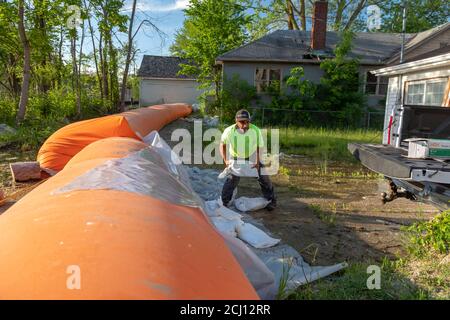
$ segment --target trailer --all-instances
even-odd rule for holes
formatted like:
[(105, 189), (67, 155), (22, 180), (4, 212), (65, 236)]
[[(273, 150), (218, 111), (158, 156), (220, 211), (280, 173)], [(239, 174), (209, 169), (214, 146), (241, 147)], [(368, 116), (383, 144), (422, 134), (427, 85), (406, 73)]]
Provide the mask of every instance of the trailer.
[(384, 203), (400, 197), (404, 197), (414, 201), (421, 201), (430, 203), (441, 209), (445, 210), (450, 208), (450, 157), (441, 156), (437, 153), (423, 157), (412, 157), (410, 147), (412, 139), (422, 139), (427, 142), (436, 139), (450, 142), (450, 52), (372, 71), (377, 76), (388, 76), (389, 80), (384, 123), (382, 144), (371, 144), (349, 143), (348, 149), (365, 167), (384, 176), (389, 181), (390, 191), (381, 195)]

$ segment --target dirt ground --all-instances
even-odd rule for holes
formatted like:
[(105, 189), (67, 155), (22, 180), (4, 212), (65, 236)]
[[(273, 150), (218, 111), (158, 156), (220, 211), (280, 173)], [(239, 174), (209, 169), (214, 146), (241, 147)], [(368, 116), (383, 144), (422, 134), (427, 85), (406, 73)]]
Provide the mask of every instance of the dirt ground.
[[(272, 177), (278, 199), (278, 208), (271, 212), (263, 210), (250, 214), (255, 218), (261, 220), (271, 233), (296, 249), (313, 265), (325, 265), (345, 261), (349, 262), (379, 260), (386, 256), (390, 257), (401, 256), (405, 251), (404, 240), (400, 231), (401, 226), (408, 225), (420, 220), (429, 219), (439, 211), (431, 206), (399, 198), (393, 202), (382, 205), (380, 194), (387, 187), (383, 179), (358, 177), (308, 174), (299, 172), (314, 172), (321, 164), (299, 156), (285, 156), (280, 159), (285, 172)], [(17, 200), (33, 187), (35, 183), (13, 185), (11, 181), (8, 163), (23, 160), (34, 160), (33, 152), (21, 153), (3, 149), (0, 153), (0, 188)], [(256, 196), (260, 194), (258, 182), (254, 179), (242, 179), (238, 188), (239, 195)], [(170, 141), (171, 132), (176, 128), (192, 129), (192, 123), (184, 120), (178, 120), (161, 130), (162, 137), (172, 145), (177, 144)], [(327, 172), (352, 172), (361, 171), (361, 166), (357, 164), (328, 163)], [(10, 207), (14, 202), (10, 202), (0, 207), (0, 214)]]
[[(431, 218), (438, 211), (431, 206), (404, 199), (398, 199), (390, 203), (382, 204), (380, 195), (385, 183), (382, 179), (367, 179), (341, 178), (337, 179), (328, 177), (277, 175), (273, 179), (278, 199), (278, 208), (272, 212), (262, 210), (252, 214), (256, 219), (261, 219), (264, 224), (273, 234), (298, 250), (310, 264), (323, 265), (345, 261), (349, 262), (381, 260), (385, 256), (392, 258), (402, 256), (405, 252), (405, 240), (400, 228), (411, 224), (417, 221)], [(242, 195), (258, 195), (259, 187), (256, 181), (247, 180), (239, 190)], [(284, 166), (290, 166), (285, 161)], [(302, 160), (296, 158), (295, 162)]]

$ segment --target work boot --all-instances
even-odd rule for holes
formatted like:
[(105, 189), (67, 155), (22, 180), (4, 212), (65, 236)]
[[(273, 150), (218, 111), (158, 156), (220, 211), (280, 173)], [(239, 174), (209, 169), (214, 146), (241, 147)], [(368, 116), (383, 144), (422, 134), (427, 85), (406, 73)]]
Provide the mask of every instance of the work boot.
[(266, 207), (266, 208), (268, 211), (272, 211), (275, 210), (275, 209), (277, 206), (276, 200), (274, 198)]

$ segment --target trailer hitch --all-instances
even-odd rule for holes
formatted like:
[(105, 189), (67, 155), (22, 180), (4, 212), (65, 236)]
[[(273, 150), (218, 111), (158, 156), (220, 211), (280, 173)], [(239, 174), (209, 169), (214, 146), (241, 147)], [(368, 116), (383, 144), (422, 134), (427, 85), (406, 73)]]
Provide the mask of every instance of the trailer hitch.
[(392, 180), (389, 180), (389, 185), (390, 189), (389, 194), (385, 192), (381, 193), (382, 199), (382, 203), (385, 204), (394, 200), (398, 198), (406, 198), (413, 201), (417, 200), (417, 197), (412, 193), (408, 191), (402, 191), (400, 192), (395, 184)]

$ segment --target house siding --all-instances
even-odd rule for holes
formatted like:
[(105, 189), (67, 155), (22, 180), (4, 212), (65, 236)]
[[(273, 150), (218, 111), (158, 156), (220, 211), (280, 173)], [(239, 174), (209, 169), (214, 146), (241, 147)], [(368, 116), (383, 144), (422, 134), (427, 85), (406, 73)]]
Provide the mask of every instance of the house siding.
[(203, 91), (197, 89), (198, 83), (196, 80), (166, 79), (156, 79), (140, 78), (140, 94), (139, 103), (141, 107), (157, 104), (166, 103), (185, 103), (192, 104), (197, 102), (197, 98)]
[(223, 70), (224, 74), (224, 80), (231, 79), (234, 75), (238, 75), (241, 79), (246, 81), (253, 86), (255, 83), (255, 72), (256, 68), (263, 68), (280, 69), (282, 79), (289, 75), (292, 68), (301, 66), (304, 70), (305, 74), (304, 78), (316, 83), (319, 83), (323, 72), (319, 67), (319, 65), (307, 64), (272, 63), (243, 62), (225, 62)]
[[(223, 72), (224, 82), (227, 79), (231, 79), (234, 75), (238, 75), (240, 79), (244, 80), (251, 85), (255, 86), (255, 72), (256, 68), (265, 68), (280, 69), (282, 79), (289, 75), (292, 68), (301, 66), (304, 70), (304, 78), (309, 80), (316, 84), (320, 83), (320, 80), (324, 73), (320, 68), (319, 64), (304, 64), (282, 63), (268, 63), (246, 62), (224, 62), (223, 67)], [(385, 95), (368, 95), (368, 107), (378, 107), (383, 108), (385, 100)], [(365, 76), (366, 72), (379, 68), (379, 65), (375, 66), (365, 65), (360, 67), (359, 74), (360, 72), (360, 79), (365, 80)], [(267, 99), (263, 99), (265, 102)]]

